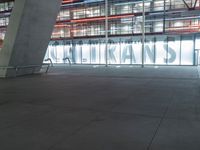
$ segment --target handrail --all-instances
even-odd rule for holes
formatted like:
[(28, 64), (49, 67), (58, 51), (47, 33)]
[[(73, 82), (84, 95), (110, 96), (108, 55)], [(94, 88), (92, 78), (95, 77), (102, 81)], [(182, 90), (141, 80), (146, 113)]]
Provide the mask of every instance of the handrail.
[(47, 68), (45, 72), (46, 73), (48, 73), (50, 66), (50, 64), (48, 63), (44, 63), (41, 65), (34, 65), (20, 66), (0, 66), (0, 69), (4, 69), (2, 70), (7, 69), (15, 69), (15, 72), (17, 76), (17, 72), (21, 69), (32, 68), (33, 70), (32, 71), (32, 75), (34, 72), (36, 67), (37, 68), (41, 67), (42, 69), (42, 66), (47, 66)]
[(67, 57), (63, 58), (64, 63), (67, 59), (68, 61), (70, 66), (71, 66), (71, 62), (69, 58), (70, 57)]
[[(43, 63), (42, 66), (45, 65), (47, 65), (47, 69), (46, 69), (45, 73), (48, 73), (50, 66), (50, 64), (48, 63)], [(53, 67), (52, 65), (51, 67)]]
[(7, 66), (0, 66), (0, 69), (15, 69), (17, 67)]
[(53, 63), (51, 58), (48, 58), (43, 61), (50, 61), (51, 67), (53, 67)]

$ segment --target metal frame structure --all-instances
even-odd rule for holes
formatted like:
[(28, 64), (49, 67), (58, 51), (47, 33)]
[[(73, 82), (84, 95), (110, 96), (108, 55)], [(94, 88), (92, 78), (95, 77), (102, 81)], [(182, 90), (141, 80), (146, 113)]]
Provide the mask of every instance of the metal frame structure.
[[(91, 39), (91, 40), (99, 38), (104, 39), (106, 52), (105, 53), (106, 60), (105, 65), (108, 66), (109, 62), (109, 43), (112, 38), (117, 38), (136, 37), (141, 38), (142, 46), (142, 55), (141, 57), (142, 61), (141, 66), (144, 67), (145, 61), (144, 59), (145, 55), (145, 50), (146, 36), (169, 36), (173, 35), (188, 36), (194, 36), (200, 32), (200, 20), (199, 22), (200, 5), (198, 0), (194, 0), (190, 1), (186, 0), (178, 0), (173, 2), (176, 4), (172, 5), (168, 0), (98, 0), (94, 1), (80, 0), (63, 0), (60, 13), (57, 19), (54, 31), (52, 35), (52, 41), (61, 41), (65, 42), (72, 41), (72, 44), (81, 39)], [(9, 17), (9, 12), (11, 12), (11, 9), (5, 9), (4, 11), (0, 11), (0, 18)], [(5, 32), (6, 28), (6, 23), (3, 25), (0, 24), (0, 30)], [(126, 30), (126, 24), (131, 25), (130, 29)], [(162, 2), (163, 6), (155, 6)], [(112, 12), (114, 8), (116, 9), (114, 13)], [(138, 11), (133, 11), (134, 9), (138, 9)], [(123, 9), (127, 7), (127, 10)], [(93, 28), (96, 26), (98, 28)], [(124, 25), (124, 28), (121, 27)]]

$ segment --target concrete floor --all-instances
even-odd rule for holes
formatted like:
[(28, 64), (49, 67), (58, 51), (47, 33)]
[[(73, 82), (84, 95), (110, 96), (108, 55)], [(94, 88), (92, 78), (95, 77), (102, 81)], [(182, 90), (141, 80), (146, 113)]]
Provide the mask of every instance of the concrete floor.
[(55, 67), (50, 70), (49, 74), (38, 75), (14, 78), (10, 79), (0, 79), (0, 149), (3, 150), (200, 150), (200, 84), (199, 73), (197, 67), (146, 67), (142, 69), (138, 67), (121, 67), (117, 66), (108, 68), (95, 66), (74, 66), (70, 67)]

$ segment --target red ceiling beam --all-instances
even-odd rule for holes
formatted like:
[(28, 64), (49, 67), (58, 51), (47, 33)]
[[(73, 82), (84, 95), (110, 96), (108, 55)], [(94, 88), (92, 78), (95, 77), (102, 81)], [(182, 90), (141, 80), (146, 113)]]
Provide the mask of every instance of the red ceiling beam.
[[(63, 0), (63, 3), (71, 3), (76, 1), (78, 0)], [(15, 0), (0, 0), (0, 3), (2, 3), (14, 1)]]

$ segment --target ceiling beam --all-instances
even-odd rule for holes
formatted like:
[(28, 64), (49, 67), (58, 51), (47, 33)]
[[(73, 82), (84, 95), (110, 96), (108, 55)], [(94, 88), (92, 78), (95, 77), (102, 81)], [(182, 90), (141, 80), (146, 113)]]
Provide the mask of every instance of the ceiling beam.
[(0, 3), (2, 3), (14, 1), (15, 0), (0, 0)]

